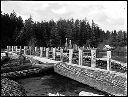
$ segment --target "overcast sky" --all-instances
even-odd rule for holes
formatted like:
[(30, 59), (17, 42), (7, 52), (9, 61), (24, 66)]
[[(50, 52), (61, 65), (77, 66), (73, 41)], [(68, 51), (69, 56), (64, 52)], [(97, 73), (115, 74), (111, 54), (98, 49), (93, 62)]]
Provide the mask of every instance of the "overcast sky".
[(51, 20), (49, 19), (58, 20), (59, 18), (66, 19), (72, 19), (70, 18), (79, 19), (84, 19), (86, 16), (86, 19), (90, 21), (90, 24), (92, 19), (93, 19), (95, 23), (99, 25), (99, 27), (106, 31), (106, 30), (110, 30), (110, 31), (115, 29), (118, 30), (123, 30), (127, 31), (127, 1), (1, 1), (1, 8), (2, 12), (6, 13), (10, 13), (14, 10), (17, 14), (17, 16), (21, 16), (23, 19), (24, 20), (30, 17), (30, 13), (34, 21)]

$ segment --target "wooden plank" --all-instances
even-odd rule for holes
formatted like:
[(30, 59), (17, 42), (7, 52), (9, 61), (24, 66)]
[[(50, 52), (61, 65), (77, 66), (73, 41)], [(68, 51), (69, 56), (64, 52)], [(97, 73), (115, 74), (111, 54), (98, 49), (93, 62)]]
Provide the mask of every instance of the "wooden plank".
[(91, 58), (91, 56), (83, 56), (83, 58)]
[(107, 58), (96, 58), (96, 60), (100, 60), (107, 61)]

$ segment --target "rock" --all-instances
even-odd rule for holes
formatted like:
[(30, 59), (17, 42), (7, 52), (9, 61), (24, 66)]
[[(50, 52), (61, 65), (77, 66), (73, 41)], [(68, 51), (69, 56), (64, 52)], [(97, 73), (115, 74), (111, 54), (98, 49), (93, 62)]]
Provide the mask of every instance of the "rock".
[(14, 81), (7, 78), (1, 78), (1, 96), (26, 96), (26, 95), (25, 91), (21, 85)]
[(1, 64), (3, 64), (7, 63), (10, 59), (8, 56), (8, 53), (1, 53), (2, 57), (1, 55)]
[(23, 64), (26, 59), (26, 57), (22, 55), (22, 52), (18, 58), (20, 60), (20, 64)]
[(60, 94), (57, 92), (56, 94), (48, 93), (48, 96), (66, 96), (61, 94)]
[(90, 92), (81, 91), (79, 94), (79, 96), (103, 96), (105, 95), (94, 94)]

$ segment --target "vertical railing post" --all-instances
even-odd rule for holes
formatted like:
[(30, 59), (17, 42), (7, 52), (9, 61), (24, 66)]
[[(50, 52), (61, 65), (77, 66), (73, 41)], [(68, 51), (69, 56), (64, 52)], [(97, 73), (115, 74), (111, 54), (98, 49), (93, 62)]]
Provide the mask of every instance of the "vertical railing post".
[(11, 51), (11, 46), (8, 46), (8, 51)]
[(24, 54), (27, 55), (26, 51), (27, 47), (28, 46), (24, 46)]
[(72, 60), (73, 54), (73, 49), (69, 49), (69, 64), (72, 64)]
[(77, 49), (79, 50), (79, 65), (81, 65), (81, 58), (80, 60), (81, 56), (81, 49)]
[(63, 50), (64, 49), (60, 48), (60, 61), (64, 62), (63, 61)]
[(50, 57), (49, 56), (49, 48), (46, 48), (46, 58)]
[(7, 46), (7, 52), (9, 52), (9, 46)]
[(13, 47), (9, 46), (9, 51), (13, 50), (11, 48)]
[(37, 47), (35, 47), (35, 57), (37, 54)]
[(111, 51), (107, 51), (107, 70), (111, 70)]
[(44, 56), (43, 55), (43, 47), (40, 47), (40, 57)]
[(13, 46), (13, 51), (15, 51), (15, 46)]
[(14, 49), (16, 53), (16, 46), (14, 46)]
[(79, 48), (78, 51), (79, 49), (79, 65), (82, 65), (83, 59), (83, 53), (82, 49)]
[(15, 46), (13, 46), (13, 50), (15, 51)]
[(11, 46), (8, 46), (8, 51), (11, 51)]
[(9, 51), (11, 51), (11, 46), (9, 46)]
[(46, 58), (46, 47), (43, 48), (43, 53)]
[(56, 48), (57, 47), (53, 48), (53, 58), (55, 61), (56, 52)]
[(18, 51), (18, 46), (15, 46), (16, 50), (17, 53)]
[(91, 49), (91, 67), (95, 68), (96, 66), (96, 49)]
[(29, 45), (29, 55), (31, 55), (32, 49), (31, 45), (30, 47)]
[(20, 53), (22, 51), (22, 47), (20, 45)]
[(14, 50), (13, 45), (12, 47), (12, 53)]

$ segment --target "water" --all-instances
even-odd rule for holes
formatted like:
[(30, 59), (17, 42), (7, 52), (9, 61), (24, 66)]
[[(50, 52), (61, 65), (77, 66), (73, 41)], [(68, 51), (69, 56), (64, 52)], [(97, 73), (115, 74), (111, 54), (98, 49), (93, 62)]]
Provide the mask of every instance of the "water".
[(20, 84), (22, 84), (25, 89), (28, 96), (48, 96), (48, 93), (56, 94), (57, 93), (68, 96), (78, 96), (81, 91), (91, 92), (92, 93), (102, 95), (107, 95), (106, 93), (102, 92), (88, 86), (71, 79), (63, 76), (56, 73), (51, 73), (49, 74), (43, 74), (39, 76), (39, 75), (37, 76), (26, 78), (21, 79), (17, 80)]

